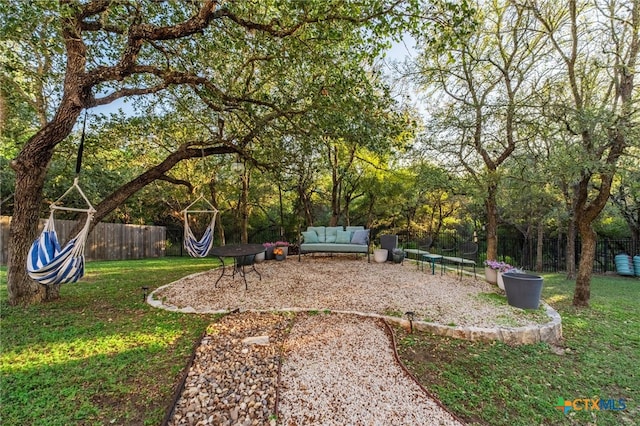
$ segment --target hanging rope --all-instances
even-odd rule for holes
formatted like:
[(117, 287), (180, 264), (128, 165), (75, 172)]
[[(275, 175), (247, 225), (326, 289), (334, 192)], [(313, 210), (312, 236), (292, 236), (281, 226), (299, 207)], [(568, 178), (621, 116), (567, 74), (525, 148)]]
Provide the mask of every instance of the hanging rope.
[(83, 152), (85, 139), (85, 135), (87, 116), (87, 110), (85, 110), (85, 114), (81, 136), (76, 162), (76, 167), (75, 172), (77, 177), (80, 174), (82, 161)]
[[(81, 139), (76, 162), (76, 174), (72, 186), (60, 197), (50, 205), (50, 215), (39, 238), (35, 240), (29, 251), (27, 261), (27, 272), (31, 278), (45, 285), (69, 283), (78, 281), (84, 274), (84, 250), (92, 219), (96, 211), (78, 184), (83, 153), (87, 115), (86, 110)], [(55, 210), (62, 210), (86, 213), (85, 223), (81, 231), (61, 249), (54, 223), (54, 214)], [(58, 205), (73, 189), (77, 190), (88, 207), (84, 209), (80, 208), (66, 207)]]

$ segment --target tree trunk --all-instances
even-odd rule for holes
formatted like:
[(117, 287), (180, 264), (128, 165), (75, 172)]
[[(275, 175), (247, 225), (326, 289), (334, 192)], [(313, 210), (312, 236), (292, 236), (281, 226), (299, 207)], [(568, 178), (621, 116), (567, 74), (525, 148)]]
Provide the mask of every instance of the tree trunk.
[(313, 219), (311, 202), (311, 198), (306, 196), (307, 195), (303, 195), (301, 199), (302, 204), (304, 212), (304, 215), (307, 226), (313, 226)]
[(241, 229), (241, 243), (248, 244), (248, 218), (249, 214), (248, 209), (248, 202), (249, 180), (249, 172), (246, 168), (242, 175), (242, 187), (240, 203)]
[(487, 237), (487, 259), (492, 260), (498, 259), (497, 258), (497, 204), (495, 196), (496, 186), (491, 184), (488, 189), (488, 193), (485, 202), (487, 217), (486, 233)]
[(304, 217), (305, 222), (306, 226), (313, 226), (313, 221), (311, 201), (311, 197), (307, 194), (306, 189), (302, 183), (302, 180), (300, 179), (296, 187), (296, 189), (298, 196), (300, 214)]
[(566, 260), (566, 280), (572, 280), (576, 278), (576, 262), (575, 258), (576, 250), (576, 228), (575, 221), (572, 215), (568, 225), (567, 232)]
[(591, 224), (584, 222), (578, 224), (582, 243), (580, 255), (580, 262), (577, 276), (573, 301), (573, 306), (586, 307), (589, 305), (590, 293), (590, 282), (593, 266), (593, 262), (595, 258), (596, 244), (596, 234), (591, 227)]
[(46, 296), (46, 288), (29, 278), (26, 269), (27, 256), (31, 243), (36, 239), (39, 207), (41, 199), (41, 190), (35, 189), (38, 181), (42, 180), (35, 174), (25, 176), (17, 173), (15, 193), (15, 207), (10, 226), (8, 250), (8, 257), (7, 274), (8, 300), (11, 305), (25, 305), (43, 302)]
[(283, 198), (283, 193), (280, 181), (278, 181), (278, 185), (279, 205), (279, 214), (280, 218), (279, 229), (279, 234), (282, 240), (285, 236), (284, 221)]
[(8, 250), (7, 280), (9, 304), (14, 305), (25, 305), (39, 303), (51, 297), (57, 297), (57, 292), (48, 293), (45, 287), (30, 279), (26, 270), (28, 251), (37, 234), (42, 194), (47, 168), (52, 157), (55, 146), (69, 134), (82, 109), (67, 100), (63, 105), (54, 119), (37, 133), (27, 142), (18, 156), (11, 165), (15, 171), (16, 179), (14, 198), (14, 211), (10, 226)]
[(346, 226), (350, 226), (350, 207), (349, 209), (350, 203), (347, 201), (345, 201), (345, 207), (343, 211), (344, 219), (344, 225)]
[[(216, 185), (217, 183), (215, 177), (209, 180), (209, 187), (211, 202), (216, 209), (220, 210), (219, 203), (218, 204)], [(219, 242), (221, 246), (225, 245), (225, 233), (223, 224), (220, 216), (220, 212), (218, 212), (218, 216), (216, 222), (216, 226), (218, 233), (219, 238)]]
[(63, 20), (63, 34), (67, 56), (63, 95), (55, 116), (32, 137), (26, 143), (12, 164), (16, 174), (16, 181), (14, 197), (15, 207), (11, 224), (8, 257), (8, 282), (9, 304), (14, 305), (23, 305), (36, 303), (58, 297), (60, 292), (53, 288), (50, 292), (27, 277), (26, 264), (30, 244), (34, 241), (37, 232), (39, 212), (46, 173), (55, 148), (66, 137), (71, 133), (83, 108), (90, 104), (91, 94), (84, 72), (86, 61), (86, 47), (78, 34), (80, 24), (70, 18)]
[(543, 242), (544, 232), (544, 227), (542, 221), (538, 225), (537, 234), (536, 257), (536, 271), (540, 273), (543, 271), (543, 248), (544, 246)]
[(329, 226), (336, 226), (338, 222), (340, 210), (339, 206), (340, 188), (339, 190), (340, 182), (340, 178), (338, 175), (338, 149), (337, 145), (333, 145), (329, 143), (327, 145), (328, 162), (331, 168), (332, 177), (331, 200), (331, 215), (329, 221)]
[[(592, 178), (591, 174), (584, 175), (576, 187), (575, 197), (576, 201), (574, 213), (582, 244), (578, 273), (576, 279), (576, 285), (573, 302), (573, 306), (582, 307), (588, 306), (590, 294), (590, 279), (592, 275), (596, 244), (596, 235), (592, 228), (592, 224), (603, 210), (609, 199), (617, 162), (626, 145), (623, 132), (617, 131), (609, 140), (611, 141), (610, 148), (606, 161), (608, 168), (599, 174), (599, 186), (597, 194), (593, 199), (588, 200), (590, 182)], [(590, 141), (591, 134), (584, 131), (583, 136), (584, 140)]]

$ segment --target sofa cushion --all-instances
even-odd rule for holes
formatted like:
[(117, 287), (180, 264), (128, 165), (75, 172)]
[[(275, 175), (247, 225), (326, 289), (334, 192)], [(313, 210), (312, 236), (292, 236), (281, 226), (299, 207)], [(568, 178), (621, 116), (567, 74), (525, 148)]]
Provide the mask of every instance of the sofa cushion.
[(366, 254), (368, 251), (368, 245), (350, 244), (328, 243), (303, 243), (299, 246), (302, 253), (314, 252), (319, 253), (319, 252), (334, 253), (359, 253)]
[(369, 230), (367, 229), (365, 230), (356, 230), (353, 235), (351, 241), (352, 244), (367, 245), (368, 245)]
[(351, 231), (352, 235), (353, 235), (354, 232), (358, 230), (363, 230), (366, 228), (363, 226), (346, 226), (345, 229), (347, 231)]
[(335, 243), (342, 244), (349, 244), (351, 241), (351, 231), (347, 231), (339, 230), (338, 229)]
[(318, 234), (314, 231), (303, 231), (302, 233), (304, 240), (305, 243), (319, 243)]
[(343, 230), (343, 227), (326, 227), (325, 230), (326, 233), (326, 237), (325, 242), (330, 243), (336, 243), (337, 233), (339, 230)]
[(322, 243), (326, 242), (326, 237), (325, 228), (324, 226), (320, 226), (312, 227), (314, 226), (309, 226), (308, 228), (307, 226), (307, 231), (312, 231), (316, 233), (318, 238), (318, 242)]

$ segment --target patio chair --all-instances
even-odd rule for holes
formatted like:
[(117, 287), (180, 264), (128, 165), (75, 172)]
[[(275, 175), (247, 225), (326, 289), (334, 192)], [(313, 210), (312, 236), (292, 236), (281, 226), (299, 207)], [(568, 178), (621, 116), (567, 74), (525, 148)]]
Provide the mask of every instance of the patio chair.
[(478, 244), (474, 242), (465, 242), (460, 245), (459, 250), (460, 256), (463, 258), (473, 260), (475, 261), (477, 256), (478, 250)]
[(431, 236), (428, 236), (418, 240), (417, 243), (418, 249), (424, 251), (428, 251), (432, 244), (433, 240)]

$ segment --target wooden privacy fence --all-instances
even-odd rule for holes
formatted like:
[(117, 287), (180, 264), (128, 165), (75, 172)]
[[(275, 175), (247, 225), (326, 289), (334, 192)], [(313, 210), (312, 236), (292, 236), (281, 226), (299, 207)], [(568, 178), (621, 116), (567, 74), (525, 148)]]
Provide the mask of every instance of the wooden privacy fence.
[[(89, 235), (87, 241), (85, 249), (85, 256), (87, 260), (117, 260), (151, 258), (165, 256), (166, 246), (166, 228), (162, 226), (136, 225), (109, 223), (100, 222)], [(0, 265), (6, 265), (8, 253), (9, 227), (11, 216), (0, 216)], [(77, 222), (68, 220), (55, 220), (55, 226), (60, 241), (63, 245), (69, 238), (69, 233)], [(45, 219), (40, 219), (39, 232), (44, 227)]]

